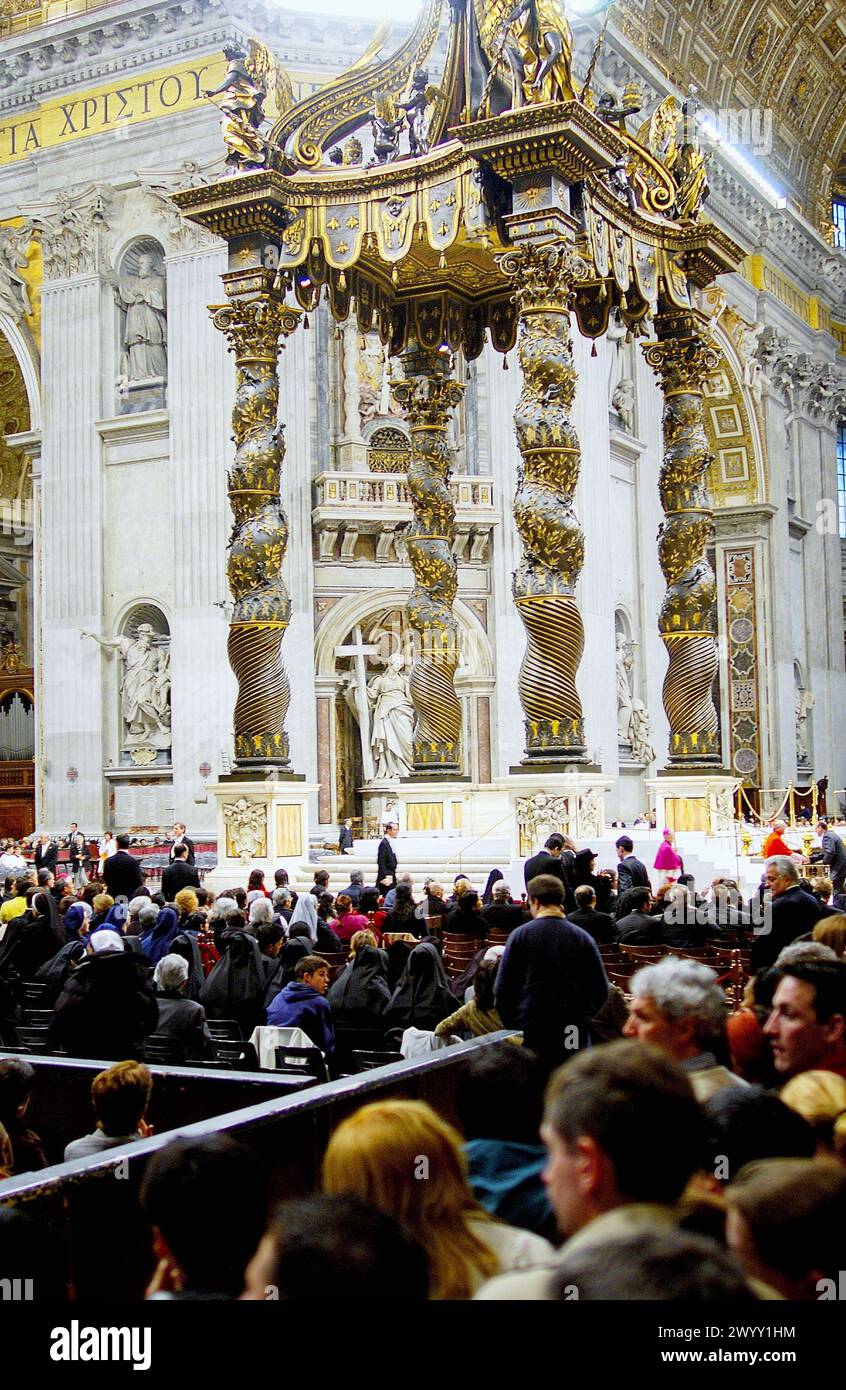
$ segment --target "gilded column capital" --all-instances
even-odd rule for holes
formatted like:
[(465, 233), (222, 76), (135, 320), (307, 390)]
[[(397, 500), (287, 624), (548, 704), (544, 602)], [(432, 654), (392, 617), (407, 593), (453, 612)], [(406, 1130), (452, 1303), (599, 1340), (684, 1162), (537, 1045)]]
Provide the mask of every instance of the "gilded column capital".
[(225, 304), (209, 307), (214, 326), (226, 336), (231, 351), (238, 357), (276, 361), (280, 340), (294, 332), (302, 316), (302, 311), (268, 295), (258, 299), (246, 300), (234, 299)]
[(588, 262), (567, 242), (557, 241), (553, 243), (526, 243), (497, 257), (498, 268), (513, 282), (515, 299), (520, 313), (548, 311), (558, 313), (567, 312), (572, 304), (578, 283), (590, 278), (593, 272)]

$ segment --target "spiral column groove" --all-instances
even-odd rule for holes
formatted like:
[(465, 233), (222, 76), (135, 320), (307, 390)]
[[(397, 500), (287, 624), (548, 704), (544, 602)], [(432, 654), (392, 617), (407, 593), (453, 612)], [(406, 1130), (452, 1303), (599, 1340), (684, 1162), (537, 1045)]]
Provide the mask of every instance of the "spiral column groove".
[(457, 564), (453, 554), (455, 511), (449, 486), (451, 462), (447, 433), (450, 412), (462, 399), (464, 387), (454, 380), (451, 354), (423, 350), (414, 345), (401, 355), (406, 378), (394, 386), (394, 394), (407, 413), (411, 435), (411, 460), (407, 477), (413, 510), (413, 522), (405, 538), (415, 583), (406, 608), (409, 623), (419, 636), (419, 651), (410, 676), (410, 692), (415, 711), (414, 764), (415, 773), (461, 773), (461, 706), (453, 684), (459, 657), (457, 623), (452, 609), (457, 591)]
[(518, 354), (524, 382), (513, 420), (522, 461), (513, 511), (522, 546), (522, 557), (513, 579), (513, 596), (527, 635), (527, 645), (520, 669), (519, 694), (525, 718), (526, 762), (563, 763), (585, 760), (584, 716), (575, 681), (584, 646), (584, 629), (574, 594), (584, 560), (584, 535), (574, 511), (573, 498), (580, 471), (580, 445), (571, 417), (577, 379), (573, 358), (570, 312), (575, 283), (587, 275), (588, 267), (565, 242), (552, 245), (526, 245), (499, 258), (500, 267), (513, 279), (520, 318)]
[(663, 700), (670, 728), (669, 767), (674, 768), (709, 768), (720, 765), (719, 721), (712, 690), (718, 667), (716, 583), (706, 550), (713, 534), (713, 515), (706, 480), (707, 469), (712, 461), (704, 426), (703, 391), (708, 374), (715, 369), (720, 357), (696, 317), (680, 312), (656, 316), (658, 341), (644, 345), (645, 358), (660, 380), (664, 396), (662, 423), (664, 449), (658, 489), (665, 518), (659, 530), (659, 560), (667, 585), (659, 616), (659, 629), (670, 659), (663, 685)]
[(277, 419), (279, 395), (278, 359), (279, 339), (295, 330), (301, 314), (268, 293), (259, 298), (211, 307), (213, 325), (225, 334), (236, 361), (236, 389), (232, 417), (235, 457), (228, 475), (228, 493), (234, 519), (227, 562), (228, 583), (234, 604), (228, 640), (228, 657), (238, 683), (234, 722), (236, 764), (240, 767), (289, 768), (288, 736), (284, 726), (290, 699), (290, 688), (281, 655), (282, 640), (290, 619), (291, 602), (280, 572), (288, 541), (288, 525), (280, 500), (280, 481), (285, 439)]

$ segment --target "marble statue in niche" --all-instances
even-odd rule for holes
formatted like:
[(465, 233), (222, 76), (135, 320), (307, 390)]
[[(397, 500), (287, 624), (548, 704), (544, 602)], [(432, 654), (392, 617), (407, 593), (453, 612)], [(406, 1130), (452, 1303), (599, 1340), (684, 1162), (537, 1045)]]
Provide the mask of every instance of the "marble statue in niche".
[(166, 283), (162, 266), (150, 250), (131, 248), (124, 258), (120, 274), (111, 278), (115, 300), (121, 312), (120, 363), (118, 382), (119, 413), (131, 413), (141, 410), (162, 408), (165, 403), (165, 389), (167, 378), (167, 320)]
[(171, 726), (169, 645), (156, 645), (156, 632), (149, 623), (143, 622), (138, 625), (135, 638), (124, 635), (111, 640), (86, 630), (80, 635), (92, 638), (106, 653), (117, 651), (122, 659), (120, 698), (122, 723), (121, 738), (122, 751), (129, 753), (132, 761), (142, 764), (153, 760), (158, 752), (169, 749), (171, 744)]

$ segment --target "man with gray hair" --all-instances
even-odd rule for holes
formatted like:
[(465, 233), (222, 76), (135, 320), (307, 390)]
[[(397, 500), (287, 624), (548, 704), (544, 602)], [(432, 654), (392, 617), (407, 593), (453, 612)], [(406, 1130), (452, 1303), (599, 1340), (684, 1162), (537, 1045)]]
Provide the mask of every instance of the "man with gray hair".
[(397, 875), (395, 884), (385, 895), (383, 906), (384, 910), (388, 912), (392, 910), (396, 899), (396, 886), (403, 883), (413, 891), (413, 882), (412, 875), (406, 871)]
[(269, 924), (273, 922), (274, 914), (274, 908), (270, 899), (265, 897), (257, 897), (250, 903), (248, 918), (248, 929), (254, 934), (257, 927), (261, 924)]
[(364, 884), (364, 873), (362, 869), (353, 869), (350, 873), (350, 884), (341, 892), (349, 897), (354, 907), (358, 907), (359, 901)]
[(750, 971), (755, 975), (760, 969), (773, 965), (782, 948), (811, 931), (824, 912), (816, 898), (799, 886), (799, 873), (795, 862), (786, 856), (776, 855), (766, 862), (763, 879), (763, 922), (755, 926), (755, 939), (751, 952)]
[(714, 971), (702, 963), (677, 957), (669, 957), (637, 972), (632, 979), (630, 1013), (623, 1031), (625, 1036), (655, 1047), (678, 1062), (688, 1074), (696, 1098), (702, 1103), (723, 1087), (747, 1085), (743, 1080), (718, 1063), (713, 1048), (719, 1048), (724, 1036), (728, 1003)]

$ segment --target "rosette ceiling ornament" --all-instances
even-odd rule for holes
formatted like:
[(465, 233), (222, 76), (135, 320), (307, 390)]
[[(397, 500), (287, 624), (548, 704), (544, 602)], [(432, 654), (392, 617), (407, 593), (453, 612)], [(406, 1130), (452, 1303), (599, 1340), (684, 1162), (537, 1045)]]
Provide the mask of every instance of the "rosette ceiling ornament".
[[(476, 358), (486, 342), (505, 355), (518, 343), (524, 386), (514, 419), (523, 465), (515, 506), (523, 553), (513, 591), (528, 637), (519, 690), (525, 716), (526, 764), (558, 767), (587, 759), (577, 678), (584, 637), (576, 590), (585, 543), (572, 507), (581, 454), (570, 416), (576, 386), (570, 324), (591, 339), (605, 334), (612, 308), (638, 338), (671, 316), (683, 316), (686, 333), (707, 339), (707, 317), (698, 307), (698, 292), (741, 262), (742, 249), (699, 214), (707, 193), (707, 164), (695, 133), (695, 102), (666, 99), (632, 132), (627, 128), (642, 102), (637, 91), (603, 95), (573, 82), (571, 25), (559, 0), (428, 0), (411, 34), (396, 51), (383, 57), (381, 33), (352, 67), (263, 129), (259, 78), (245, 85), (242, 65), (231, 58), (233, 101), (228, 103), (225, 78), (215, 103), (261, 135), (218, 182), (180, 191), (174, 197), (184, 215), (225, 239), (230, 250), (225, 285), (229, 303), (294, 304), (303, 310), (302, 327), (322, 297), (339, 323), (353, 315), (361, 333), (376, 329), (392, 355), (412, 357), (418, 399), (451, 401), (446, 383), (455, 353)], [(447, 486), (449, 462), (440, 450), (436, 459), (418, 460), (421, 546), (415, 558), (414, 607), (420, 618), (422, 678), (412, 684), (421, 748), (416, 776), (455, 775), (457, 745), (451, 574), (431, 562), (424, 500)], [(672, 732), (678, 719), (687, 766), (700, 746), (712, 767), (716, 742), (708, 699), (680, 699), (674, 682), (666, 705)], [(240, 632), (238, 670), (254, 672), (264, 659), (259, 642)], [(677, 668), (701, 661), (697, 689), (711, 679), (712, 653), (699, 644)], [(429, 61), (441, 36), (447, 41), (443, 68), (432, 78)], [(697, 478), (698, 537), (710, 515)], [(449, 508), (440, 516), (443, 548), (450, 547)], [(701, 715), (706, 724), (701, 745), (687, 726)], [(662, 495), (676, 517), (678, 495), (665, 486)], [(258, 109), (238, 106), (253, 86)]]

